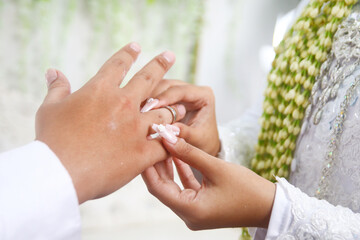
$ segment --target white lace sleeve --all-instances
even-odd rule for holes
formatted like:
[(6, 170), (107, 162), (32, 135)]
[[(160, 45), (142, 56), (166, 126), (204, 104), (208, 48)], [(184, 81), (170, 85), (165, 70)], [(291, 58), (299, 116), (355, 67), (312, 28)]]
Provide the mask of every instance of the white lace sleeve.
[[(324, 200), (319, 200), (313, 197), (310, 197), (292, 185), (282, 178), (277, 178), (277, 191), (272, 214), (269, 225), (268, 231), (265, 239), (273, 240), (274, 239), (288, 240), (303, 239), (336, 239), (340, 240), (355, 239), (360, 239), (360, 214), (352, 212), (350, 209), (339, 206), (334, 206)], [(277, 195), (283, 195), (282, 197)]]
[(221, 150), (218, 156), (219, 157), (227, 161), (239, 164), (249, 168), (250, 160), (254, 157), (255, 151), (255, 147), (257, 140), (258, 132), (260, 128), (259, 121), (261, 109), (261, 104), (260, 102), (252, 108), (247, 111), (239, 118), (230, 122), (223, 126), (219, 126), (219, 132), (221, 143)]

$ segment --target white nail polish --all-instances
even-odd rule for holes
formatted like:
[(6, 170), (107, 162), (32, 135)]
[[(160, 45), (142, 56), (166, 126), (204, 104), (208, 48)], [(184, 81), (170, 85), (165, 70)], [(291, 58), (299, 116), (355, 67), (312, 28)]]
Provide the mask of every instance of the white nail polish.
[(143, 113), (147, 112), (153, 109), (159, 102), (159, 100), (157, 99), (149, 98), (146, 103), (143, 107), (140, 112)]
[(176, 136), (180, 134), (179, 133), (180, 129), (176, 126), (173, 126), (168, 124), (165, 126), (161, 124), (154, 124), (153, 123), (152, 128), (156, 133), (148, 136), (148, 139), (153, 139), (159, 137), (159, 136), (166, 139), (169, 142), (173, 144), (175, 144), (177, 141), (178, 140)]
[(159, 137), (160, 136), (159, 133), (156, 133), (149, 135), (150, 140), (151, 139), (155, 139)]
[(167, 51), (162, 54), (162, 55), (166, 60), (167, 62), (171, 63), (175, 61), (175, 57), (174, 53), (170, 52), (171, 51)]
[(176, 136), (178, 136), (180, 133), (180, 128), (174, 125), (167, 124), (166, 127), (169, 131), (170, 131)]
[(172, 132), (167, 129), (166, 128), (166, 127), (161, 124), (159, 126), (158, 124), (159, 135), (164, 138), (171, 143), (174, 144), (177, 142), (177, 138)]
[(134, 42), (130, 44), (130, 48), (134, 50), (136, 52), (140, 52), (141, 48), (139, 44), (135, 42)]

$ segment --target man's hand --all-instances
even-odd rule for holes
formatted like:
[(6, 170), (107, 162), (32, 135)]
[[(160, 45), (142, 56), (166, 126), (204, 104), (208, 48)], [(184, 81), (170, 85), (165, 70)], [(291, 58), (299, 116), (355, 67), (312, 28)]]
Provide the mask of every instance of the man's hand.
[[(150, 141), (146, 139), (152, 123), (171, 123), (173, 117), (167, 109), (160, 109), (145, 113), (140, 113), (141, 104), (149, 95), (175, 61), (175, 56), (170, 52), (166, 52), (156, 57), (134, 76), (124, 88), (118, 88), (140, 51), (140, 45), (133, 43), (126, 46), (113, 55), (101, 68), (96, 75), (77, 91), (71, 94), (69, 82), (61, 72), (53, 69), (48, 71), (48, 93), (36, 116), (36, 139), (46, 143), (59, 158), (71, 176), (78, 196), (79, 204), (87, 200), (101, 197), (111, 193), (124, 185), (148, 167), (166, 158), (167, 154), (159, 141)], [(179, 121), (183, 116), (178, 112)], [(175, 110), (182, 105), (175, 105)]]

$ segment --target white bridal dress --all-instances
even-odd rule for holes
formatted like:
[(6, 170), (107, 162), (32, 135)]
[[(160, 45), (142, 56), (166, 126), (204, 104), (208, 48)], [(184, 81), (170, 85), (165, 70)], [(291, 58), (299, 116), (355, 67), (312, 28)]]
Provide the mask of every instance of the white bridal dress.
[[(305, 118), (297, 142), (289, 180), (278, 178), (275, 200), (268, 229), (257, 229), (255, 233), (255, 239), (360, 239), (360, 99), (360, 35), (360, 5), (358, 2), (353, 8), (352, 13), (340, 26), (334, 38), (332, 49), (327, 61), (322, 65), (321, 72), (313, 89), (311, 100), (311, 108)], [(262, 111), (261, 107), (250, 110), (240, 118), (220, 128), (220, 136), (222, 143), (222, 150), (221, 154), (226, 160), (248, 166), (255, 153), (254, 147), (260, 127), (258, 121)], [(302, 1), (297, 10), (298, 16), (307, 1)], [(315, 196), (318, 190), (324, 200), (318, 200)]]

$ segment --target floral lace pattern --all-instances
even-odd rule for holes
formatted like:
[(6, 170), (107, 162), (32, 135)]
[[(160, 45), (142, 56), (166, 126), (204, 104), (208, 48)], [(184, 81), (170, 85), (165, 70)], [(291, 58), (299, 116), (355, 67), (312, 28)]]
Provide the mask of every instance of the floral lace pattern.
[(360, 239), (360, 213), (355, 214), (350, 209), (339, 206), (335, 206), (324, 200), (319, 200), (313, 197), (310, 197), (297, 188), (290, 184), (284, 178), (278, 178), (278, 187), (282, 187), (285, 191), (286, 194), (292, 203), (292, 219), (290, 229), (286, 232), (277, 237), (278, 240), (313, 239), (340, 239), (338, 240), (347, 239)]

